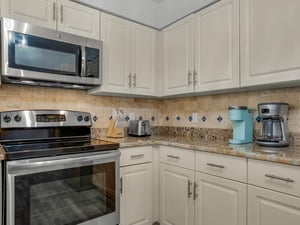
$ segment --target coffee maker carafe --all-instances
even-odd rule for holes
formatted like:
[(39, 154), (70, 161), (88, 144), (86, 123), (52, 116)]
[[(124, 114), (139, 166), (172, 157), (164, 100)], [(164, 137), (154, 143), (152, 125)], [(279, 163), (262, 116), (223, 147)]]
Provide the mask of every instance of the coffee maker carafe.
[(287, 128), (288, 112), (288, 104), (280, 102), (276, 102), (272, 103), (264, 103), (258, 104), (258, 119), (261, 125), (260, 129), (260, 133), (255, 142), (260, 145), (274, 147), (279, 147), (288, 146), (290, 142), (288, 136)]

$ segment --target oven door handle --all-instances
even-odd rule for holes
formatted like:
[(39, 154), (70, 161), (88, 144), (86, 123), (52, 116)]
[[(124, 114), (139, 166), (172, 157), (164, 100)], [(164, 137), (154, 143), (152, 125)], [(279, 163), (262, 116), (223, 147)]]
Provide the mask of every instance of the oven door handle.
[(120, 152), (119, 150), (115, 150), (111, 151), (103, 152), (96, 154), (88, 154), (90, 155), (84, 154), (75, 156), (73, 155), (65, 155), (62, 157), (50, 157), (38, 159), (21, 160), (13, 161), (7, 161), (7, 171), (8, 175), (23, 175), (33, 173), (57, 170), (62, 169), (72, 168), (80, 166), (87, 166), (102, 163), (108, 162), (115, 161), (119, 164), (119, 160)]

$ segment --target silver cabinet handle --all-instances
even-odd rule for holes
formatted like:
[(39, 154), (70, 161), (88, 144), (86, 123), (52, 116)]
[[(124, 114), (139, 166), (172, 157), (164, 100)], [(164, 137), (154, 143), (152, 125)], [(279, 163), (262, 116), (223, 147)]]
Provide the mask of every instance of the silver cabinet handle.
[(63, 23), (63, 4), (62, 4), (60, 9), (61, 13), (61, 23)]
[(266, 177), (273, 179), (284, 181), (290, 183), (294, 183), (294, 180), (293, 179), (281, 177), (269, 174), (265, 174), (265, 178)]
[(144, 154), (139, 154), (137, 155), (132, 155), (131, 157), (132, 159), (141, 158), (145, 156)]
[(136, 74), (134, 74), (133, 77), (134, 82), (133, 83), (133, 87), (136, 87)]
[(169, 155), (167, 155), (167, 157), (179, 160), (181, 158), (179, 156)]
[(225, 167), (225, 166), (211, 163), (207, 163), (208, 166), (220, 168), (224, 169)]
[(188, 72), (188, 85), (190, 86), (192, 83), (192, 74), (190, 70)]
[(131, 87), (132, 79), (132, 74), (130, 73), (128, 77), (128, 87)]
[(123, 178), (121, 176), (120, 181), (120, 193), (123, 194)]
[(197, 190), (198, 185), (195, 181), (194, 184), (194, 198), (193, 198), (195, 201), (198, 196), (199, 195), (195, 192), (197, 192), (196, 188)]
[(197, 73), (195, 69), (193, 73), (194, 84), (196, 84), (198, 82), (197, 79)]
[(57, 20), (56, 19), (56, 4), (54, 1), (53, 6), (53, 21)]
[(189, 199), (192, 195), (191, 188), (192, 183), (189, 179), (188, 182), (188, 197)]

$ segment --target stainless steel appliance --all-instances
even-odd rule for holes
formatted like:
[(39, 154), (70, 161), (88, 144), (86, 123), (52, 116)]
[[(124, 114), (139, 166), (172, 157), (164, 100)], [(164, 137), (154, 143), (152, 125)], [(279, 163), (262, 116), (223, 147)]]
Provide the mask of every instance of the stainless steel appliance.
[(260, 133), (256, 141), (257, 144), (265, 146), (278, 147), (288, 146), (290, 143), (288, 136), (287, 124), (288, 116), (288, 104), (281, 102), (273, 102), (269, 103), (264, 103), (258, 104), (258, 118), (261, 125), (260, 128)]
[(147, 120), (130, 120), (128, 130), (128, 135), (133, 136), (150, 136), (151, 134), (149, 121)]
[(1, 36), (2, 78), (3, 82), (26, 84), (32, 85), (55, 86), (59, 87), (87, 89), (101, 84), (102, 58), (102, 42), (69, 34), (29, 24), (6, 18), (1, 18)]
[(55, 110), (34, 110), (32, 111), (17, 111), (0, 113), (1, 125), (1, 149), (5, 151), (4, 172), (4, 219), (3, 224), (8, 225), (73, 225), (77, 224), (92, 225), (114, 225), (119, 224), (120, 217), (119, 186), (119, 160), (120, 152), (116, 149), (120, 146), (115, 143), (91, 138), (90, 128), (92, 123), (90, 113), (82, 112)]

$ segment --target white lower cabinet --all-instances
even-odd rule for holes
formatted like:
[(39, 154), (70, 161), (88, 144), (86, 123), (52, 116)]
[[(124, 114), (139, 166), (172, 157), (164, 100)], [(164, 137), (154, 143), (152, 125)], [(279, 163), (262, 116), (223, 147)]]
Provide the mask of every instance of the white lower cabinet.
[(120, 205), (121, 209), (121, 213), (120, 217), (121, 221), (120, 225), (152, 225), (152, 163), (147, 163), (145, 164), (137, 165), (120, 168), (122, 169), (120, 171), (122, 184)]
[[(246, 182), (247, 170), (247, 160), (244, 158), (225, 156), (211, 153), (195, 152), (189, 150), (162, 146), (161, 150), (160, 167), (160, 225), (247, 225), (247, 186)], [(235, 175), (238, 170), (238, 176)]]
[(152, 215), (153, 203), (152, 168), (152, 146), (146, 146), (142, 147), (125, 148), (121, 150), (121, 157), (120, 162), (121, 166), (120, 171), (120, 179), (121, 183), (120, 194), (120, 225), (152, 225), (153, 220)]
[(299, 225), (300, 221), (300, 198), (270, 190), (249, 185), (248, 190), (248, 225)]
[(300, 225), (300, 172), (299, 167), (275, 163), (261, 161), (249, 159), (248, 164), (248, 225)]
[(187, 169), (161, 163), (160, 166), (160, 225), (194, 225), (194, 205), (193, 194), (192, 190), (194, 182), (194, 171)]
[(197, 195), (195, 199), (195, 225), (246, 225), (246, 199), (247, 185), (242, 183), (197, 172), (196, 173), (196, 181), (195, 181), (197, 185), (196, 189)]

